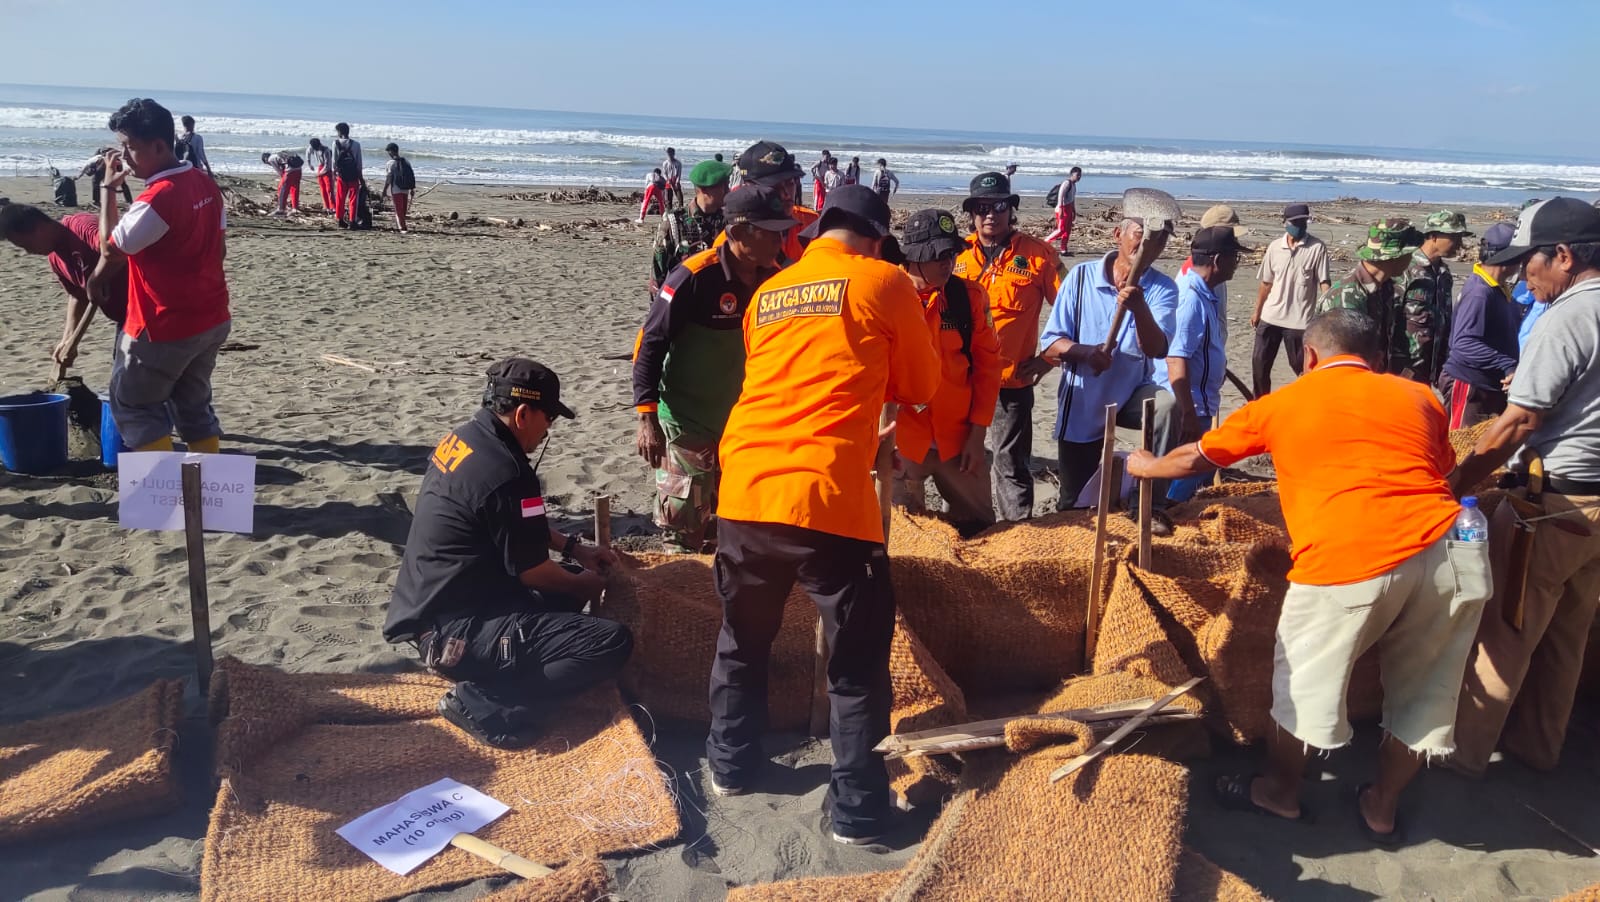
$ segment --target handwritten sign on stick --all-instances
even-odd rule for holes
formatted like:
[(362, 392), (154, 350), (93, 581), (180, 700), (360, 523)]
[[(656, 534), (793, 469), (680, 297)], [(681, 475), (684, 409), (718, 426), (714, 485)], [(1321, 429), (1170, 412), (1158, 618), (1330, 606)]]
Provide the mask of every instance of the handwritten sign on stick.
[(492, 822), (509, 810), (508, 806), (455, 780), (446, 778), (407, 794), (394, 802), (364, 814), (336, 831), (340, 836), (384, 867), (400, 875), (407, 874), (445, 848), (456, 834), (473, 832)]
[(202, 473), (201, 498), (202, 523), (205, 530), (252, 533), (255, 486), (255, 458), (249, 455), (172, 452), (124, 452), (118, 456), (119, 522), (124, 529), (181, 530), (185, 528), (182, 494), (182, 463), (199, 461)]

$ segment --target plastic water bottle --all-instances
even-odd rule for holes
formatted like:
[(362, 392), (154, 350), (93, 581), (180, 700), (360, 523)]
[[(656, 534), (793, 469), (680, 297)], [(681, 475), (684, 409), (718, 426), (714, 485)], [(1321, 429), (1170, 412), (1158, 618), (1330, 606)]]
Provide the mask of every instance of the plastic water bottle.
[(1462, 499), (1462, 509), (1455, 522), (1452, 539), (1459, 542), (1483, 543), (1488, 541), (1488, 521), (1478, 506), (1478, 499), (1474, 496), (1469, 496)]

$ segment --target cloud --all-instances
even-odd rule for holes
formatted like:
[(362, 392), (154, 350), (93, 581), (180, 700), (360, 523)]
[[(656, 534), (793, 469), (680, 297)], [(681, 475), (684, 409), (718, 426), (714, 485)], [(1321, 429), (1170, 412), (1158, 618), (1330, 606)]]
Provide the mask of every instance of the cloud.
[(1509, 33), (1515, 33), (1519, 30), (1509, 22), (1499, 18), (1475, 3), (1461, 2), (1456, 2), (1451, 5), (1450, 12), (1452, 16), (1464, 22), (1481, 28)]

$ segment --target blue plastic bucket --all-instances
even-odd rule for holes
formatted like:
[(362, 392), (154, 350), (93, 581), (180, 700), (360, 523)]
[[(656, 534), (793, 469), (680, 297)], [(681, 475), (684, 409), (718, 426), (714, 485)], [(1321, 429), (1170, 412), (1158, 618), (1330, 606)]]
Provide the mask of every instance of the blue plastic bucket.
[(0, 398), (0, 462), (11, 472), (30, 474), (48, 474), (65, 466), (68, 461), (68, 396), (64, 394), (31, 393)]
[(101, 415), (99, 432), (101, 447), (101, 460), (104, 467), (114, 470), (117, 466), (118, 454), (131, 450), (122, 441), (121, 435), (113, 416), (109, 399), (101, 395)]

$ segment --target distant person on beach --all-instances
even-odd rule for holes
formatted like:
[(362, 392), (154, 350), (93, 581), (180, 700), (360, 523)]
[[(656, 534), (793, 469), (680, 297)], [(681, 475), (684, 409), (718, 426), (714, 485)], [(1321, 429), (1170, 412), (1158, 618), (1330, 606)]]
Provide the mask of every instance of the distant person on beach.
[(1465, 214), (1444, 210), (1429, 215), (1421, 230), (1425, 236), (1421, 246), (1414, 254), (1407, 270), (1396, 282), (1401, 309), (1397, 311), (1397, 331), (1403, 330), (1405, 345), (1396, 347), (1396, 357), (1389, 370), (1430, 386), (1438, 385), (1447, 356), (1453, 300), (1453, 275), (1446, 260), (1457, 255), (1465, 238), (1474, 235), (1467, 228)]
[[(1153, 266), (1144, 272), (1137, 285), (1122, 287), (1143, 244), (1155, 245), (1157, 257), (1170, 239), (1175, 223), (1123, 219), (1113, 233), (1114, 249), (1107, 256), (1079, 264), (1066, 274), (1038, 344), (1042, 364), (1061, 368), (1054, 432), (1061, 476), (1057, 510), (1078, 508), (1083, 490), (1099, 469), (1105, 433), (1104, 406), (1117, 404), (1117, 427), (1140, 429), (1143, 401), (1154, 399), (1152, 438), (1154, 451), (1162, 455), (1179, 444), (1180, 428), (1176, 398), (1159, 381), (1175, 330), (1179, 295), (1175, 282)], [(1154, 535), (1171, 535), (1172, 524), (1162, 511), (1167, 505), (1168, 486), (1159, 480), (1151, 485)], [(1105, 349), (1119, 304), (1128, 314), (1109, 354)]]
[(785, 264), (799, 259), (803, 251), (800, 235), (803, 229), (818, 220), (818, 212), (800, 204), (802, 171), (794, 157), (783, 145), (768, 141), (760, 141), (748, 148), (739, 156), (735, 169), (744, 185), (757, 184), (772, 188), (791, 205), (790, 216), (799, 223), (786, 233), (783, 251)]
[(1375, 364), (1383, 370), (1404, 358), (1405, 341), (1404, 324), (1398, 321), (1397, 314), (1400, 308), (1396, 280), (1410, 265), (1414, 252), (1422, 245), (1423, 235), (1404, 218), (1389, 217), (1369, 227), (1367, 243), (1357, 251), (1358, 262), (1351, 272), (1331, 284), (1318, 299), (1315, 312), (1322, 313), (1332, 309), (1354, 309), (1364, 312), (1378, 325), (1383, 354)]
[[(1526, 209), (1518, 217), (1510, 246), (1485, 260), (1488, 265), (1522, 268), (1532, 291), (1547, 308), (1532, 333), (1507, 390), (1507, 409), (1489, 425), (1450, 479), (1458, 495), (1470, 491), (1518, 454), (1520, 459), (1512, 468), (1518, 506), (1532, 505), (1536, 511), (1516, 511), (1508, 500), (1492, 516), (1490, 539), (1500, 561), (1512, 558), (1508, 540), (1528, 513), (1545, 519), (1535, 524), (1523, 587), (1505, 580), (1483, 615), (1459, 704), (1457, 741), (1450, 767), (1470, 776), (1482, 776), (1497, 748), (1531, 769), (1550, 772), (1558, 765), (1583, 674), (1600, 597), (1600, 339), (1600, 211), (1576, 198), (1556, 197)], [(1542, 494), (1534, 491), (1527, 463), (1535, 458), (1543, 462)], [(1575, 764), (1586, 768), (1593, 760), (1587, 755)]]
[(1034, 504), (1034, 482), (1032, 474), (1033, 413), (1035, 384), (1052, 368), (1037, 356), (1041, 313), (1060, 288), (1060, 259), (1054, 247), (1017, 228), (1019, 197), (1011, 191), (1009, 181), (1002, 173), (988, 172), (973, 178), (961, 207), (969, 214), (972, 231), (968, 246), (957, 259), (953, 275), (979, 283), (988, 295), (992, 323), (999, 343), (1001, 362), (1001, 389), (987, 439), (993, 451), (992, 495), (1002, 520), (1015, 521), (1032, 517)]
[(1355, 663), (1371, 648), (1380, 651), (1384, 736), (1377, 750), (1376, 780), (1358, 787), (1350, 808), (1368, 841), (1389, 847), (1406, 841), (1406, 830), (1398, 811), (1401, 794), (1428, 761), (1449, 754), (1456, 745), (1457, 699), (1473, 636), (1491, 591), (1487, 543), (1450, 540), (1460, 507), (1446, 479), (1455, 462), (1442, 407), (1425, 386), (1377, 374), (1381, 337), (1370, 316), (1342, 307), (1316, 316), (1304, 332), (1305, 376), (1288, 386), (1245, 405), (1218, 428), (1162, 457), (1138, 450), (1128, 459), (1128, 472), (1137, 478), (1174, 479), (1201, 475), (1259, 454), (1271, 453), (1283, 490), (1283, 512), (1291, 542), (1292, 567), (1277, 624), (1270, 716), (1275, 724), (1262, 773), (1219, 777), (1211, 787), (1222, 807), (1295, 821), (1310, 820), (1301, 800), (1307, 761), (1351, 743), (1346, 700)]
[(882, 199), (886, 202), (891, 195), (898, 192), (899, 180), (896, 174), (888, 168), (886, 159), (880, 158), (876, 162), (877, 167), (873, 175), (872, 184), (872, 190)]
[(346, 123), (341, 122), (334, 125), (337, 136), (333, 148), (333, 157), (336, 180), (336, 218), (340, 227), (347, 228), (357, 219), (359, 196), (364, 189), (364, 164), (360, 142), (349, 137), (351, 127)]
[(128, 303), (127, 266), (121, 261), (109, 264), (105, 276), (106, 290), (97, 303), (90, 297), (87, 286), (90, 277), (99, 266), (101, 258), (98, 215), (91, 213), (68, 214), (58, 222), (36, 207), (20, 204), (0, 205), (0, 238), (33, 255), (47, 256), (48, 265), (69, 298), (62, 337), (51, 351), (52, 361), (64, 368), (73, 366), (87, 321), (97, 308), (114, 327), (118, 340), (113, 342), (113, 359), (117, 356)]
[(820, 212), (824, 207), (828, 189), (825, 178), (830, 162), (833, 158), (829, 149), (824, 149), (818, 162), (811, 167), (810, 172), (813, 182), (813, 209)]
[(1504, 413), (1507, 401), (1506, 388), (1519, 364), (1520, 304), (1513, 298), (1511, 282), (1520, 268), (1514, 264), (1490, 264), (1485, 262), (1510, 247), (1515, 227), (1509, 222), (1498, 222), (1487, 228), (1480, 242), (1479, 262), (1475, 264), (1451, 313), (1451, 333), (1441, 387), (1446, 395), (1451, 430), (1470, 427)]
[[(1227, 348), (1228, 328), (1225, 293), (1226, 284), (1236, 273), (1241, 253), (1249, 249), (1239, 243), (1236, 229), (1230, 225), (1214, 225), (1198, 229), (1191, 242), (1190, 267), (1177, 276), (1178, 298), (1175, 322), (1165, 360), (1156, 365), (1156, 381), (1174, 398), (1177, 437), (1174, 445), (1198, 440), (1221, 410), (1221, 393), (1227, 370)], [(1172, 482), (1167, 496), (1171, 502), (1188, 501), (1202, 484), (1198, 476)]]
[(844, 184), (850, 185), (859, 184), (861, 177), (860, 156), (853, 156), (845, 171)]
[(953, 276), (956, 260), (966, 246), (949, 211), (934, 208), (917, 211), (906, 221), (897, 261), (911, 278), (940, 358), (940, 383), (932, 400), (921, 407), (901, 406), (897, 412), (895, 440), (902, 467), (895, 481), (894, 501), (914, 513), (926, 513), (926, 482), (931, 477), (943, 501), (948, 519), (966, 536), (996, 523), (984, 437), (993, 418), (1001, 380), (1000, 348), (990, 318), (989, 295), (977, 281)]
[(1302, 336), (1316, 306), (1318, 297), (1330, 288), (1328, 248), (1322, 240), (1309, 232), (1310, 207), (1302, 203), (1292, 203), (1282, 209), (1284, 234), (1267, 245), (1257, 272), (1259, 288), (1250, 324), (1254, 332), (1252, 367), (1253, 394), (1258, 398), (1272, 392), (1272, 372), (1281, 346), (1295, 375), (1302, 374)]
[(660, 170), (666, 179), (667, 184), (666, 193), (666, 204), (669, 209), (678, 209), (683, 206), (684, 200), (681, 186), (682, 172), (682, 163), (676, 156), (675, 148), (669, 146), (666, 150), (666, 156), (661, 165)]
[(845, 176), (839, 170), (837, 158), (829, 158), (827, 170), (823, 174), (824, 195), (829, 194), (845, 184)]
[[(98, 207), (105, 170), (105, 157), (115, 149), (111, 147), (102, 147), (96, 151), (96, 156), (87, 162), (78, 175), (79, 178), (86, 177), (91, 178), (92, 202)], [(125, 183), (120, 190), (125, 203), (132, 203), (132, 192)]]
[(1014, 183), (1016, 174), (1018, 170), (1018, 164), (1014, 162), (1008, 162), (1004, 168), (1003, 173), (1009, 181)]
[(1073, 166), (1067, 177), (1056, 189), (1054, 210), (1056, 227), (1045, 239), (1046, 243), (1060, 242), (1060, 252), (1063, 257), (1069, 255), (1070, 237), (1076, 217), (1076, 209), (1075, 205), (1077, 185), (1082, 175), (1082, 168)]
[[(720, 445), (723, 474), (718, 506), (717, 590), (724, 614), (710, 681), (711, 722), (706, 755), (713, 794), (737, 795), (770, 787), (761, 740), (766, 727), (770, 655), (790, 591), (798, 582), (818, 608), (829, 653), (826, 668), (834, 762), (828, 793), (832, 839), (851, 846), (873, 843), (894, 827), (895, 809), (884, 758), (872, 748), (888, 734), (893, 695), (888, 664), (896, 609), (885, 544), (886, 512), (877, 501), (871, 473), (889, 438), (879, 431), (886, 404), (924, 405), (935, 396), (941, 367), (913, 285), (904, 272), (882, 259), (890, 222), (889, 206), (863, 187), (840, 188), (825, 213), (803, 231), (808, 243), (801, 258), (760, 285), (745, 314), (745, 379)], [(774, 167), (793, 165), (785, 152), (769, 160)], [(820, 365), (797, 365), (798, 354)]]
[(721, 161), (712, 160), (699, 162), (690, 170), (689, 180), (694, 189), (694, 196), (686, 209), (673, 211), (663, 218), (657, 230), (653, 248), (650, 289), (653, 300), (669, 273), (687, 258), (710, 248), (725, 226), (723, 211), (725, 200), (729, 192), (729, 178), (733, 167)]
[[(382, 630), (385, 640), (414, 645), (424, 666), (455, 682), (438, 704), (442, 717), (480, 742), (502, 749), (520, 749), (539, 739), (565, 701), (618, 674), (632, 651), (633, 638), (625, 625), (580, 613), (586, 605), (597, 604), (606, 585), (604, 575), (619, 560), (611, 549), (584, 545), (576, 534), (567, 535), (551, 527), (541, 483), (528, 458), (547, 438), (555, 420), (576, 416), (561, 400), (558, 375), (534, 361), (511, 357), (490, 367), (480, 409), (465, 423), (443, 437), (429, 458)], [(552, 552), (573, 563), (557, 563)]]
[(384, 148), (390, 160), (387, 165), (383, 193), (390, 198), (398, 230), (402, 234), (407, 234), (407, 213), (416, 188), (416, 177), (409, 161), (399, 153), (399, 146), (391, 141)]
[(334, 172), (332, 152), (319, 138), (312, 137), (309, 141), (305, 159), (312, 165), (317, 181), (324, 210), (331, 212), (336, 209), (334, 182)]
[[(174, 124), (170, 112), (151, 99), (132, 99), (112, 114), (108, 124), (119, 140), (119, 149), (107, 156), (100, 225), (102, 261), (85, 286), (92, 301), (104, 305), (116, 283), (116, 273), (125, 261), (129, 291), (127, 315), (110, 384), (111, 412), (126, 444), (136, 451), (172, 451), (174, 426), (190, 452), (217, 453), (222, 432), (213, 404), (211, 381), (217, 355), (231, 328), (228, 285), (224, 274), (226, 205), (214, 180), (174, 156)], [(144, 180), (145, 187), (124, 215), (119, 211), (115, 193), (132, 174)]]
[(645, 190), (637, 222), (644, 222), (648, 212), (653, 203), (658, 206), (662, 215), (666, 215), (668, 211), (666, 200), (668, 189), (668, 182), (661, 168), (656, 168), (646, 177)]
[(206, 154), (203, 137), (195, 131), (196, 120), (192, 116), (186, 115), (180, 118), (183, 130), (175, 142), (175, 155), (182, 162), (188, 162), (201, 169), (214, 180), (215, 176)]
[(638, 419), (635, 447), (654, 470), (656, 493), (654, 519), (669, 553), (702, 553), (711, 537), (721, 472), (717, 452), (730, 411), (740, 395), (745, 357), (743, 324), (746, 309), (757, 287), (777, 271), (783, 233), (797, 224), (789, 215), (789, 205), (773, 190), (755, 184), (731, 195), (718, 217), (726, 216), (727, 240), (718, 247), (692, 254), (663, 279), (641, 331), (633, 368), (633, 396)]
[(302, 179), (303, 160), (299, 155), (288, 152), (261, 153), (262, 162), (272, 168), (278, 175), (276, 190), (276, 208), (271, 216), (283, 216), (289, 213), (297, 215), (301, 212), (299, 206), (299, 192)]

